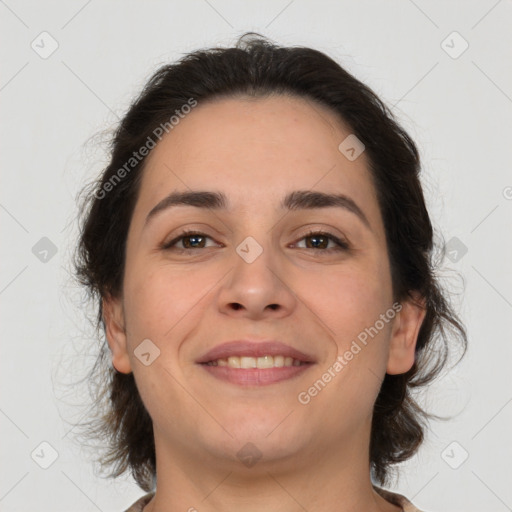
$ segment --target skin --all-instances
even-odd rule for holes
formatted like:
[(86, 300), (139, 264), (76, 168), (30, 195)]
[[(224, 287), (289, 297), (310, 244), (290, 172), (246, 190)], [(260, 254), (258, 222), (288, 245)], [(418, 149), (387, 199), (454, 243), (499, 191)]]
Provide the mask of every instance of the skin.
[[(129, 231), (122, 296), (104, 298), (104, 314), (113, 363), (119, 371), (134, 374), (141, 396), (154, 424), (158, 482), (156, 495), (143, 511), (171, 512), (180, 510), (268, 512), (315, 511), (399, 511), (372, 489), (368, 458), (372, 409), (384, 375), (404, 373), (412, 367), (417, 336), (426, 311), (410, 301), (401, 301), (402, 309), (306, 406), (298, 402), (298, 394), (308, 389), (349, 347), (361, 331), (375, 323), (394, 303), (384, 228), (365, 154), (350, 162), (337, 148), (351, 132), (330, 110), (299, 97), (275, 96), (262, 99), (228, 98), (199, 105), (157, 145), (148, 158)], [(244, 339), (277, 339), (315, 356), (316, 364), (298, 377), (267, 386), (246, 388), (217, 380), (194, 361), (211, 348), (227, 340)], [(343, 193), (357, 203), (369, 221), (369, 228), (351, 211), (337, 207), (290, 211), (278, 208), (282, 198), (294, 189)], [(169, 192), (191, 190), (223, 191), (231, 204), (228, 210), (212, 210), (179, 205), (160, 212), (146, 223), (146, 216)], [(306, 236), (309, 230), (326, 231), (349, 242), (349, 250), (334, 251), (313, 246)], [(208, 236), (183, 254), (183, 238), (173, 250), (160, 247), (178, 236), (182, 229), (191, 229)], [(254, 262), (248, 263), (234, 250), (249, 235), (264, 249)], [(147, 367), (133, 353), (143, 339), (151, 339), (161, 354)], [(250, 441), (262, 456), (251, 468), (242, 463), (236, 453)]]

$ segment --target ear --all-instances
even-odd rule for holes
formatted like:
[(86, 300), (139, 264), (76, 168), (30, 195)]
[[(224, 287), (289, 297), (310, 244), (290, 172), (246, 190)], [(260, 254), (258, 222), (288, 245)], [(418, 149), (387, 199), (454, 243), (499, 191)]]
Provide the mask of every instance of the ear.
[(397, 314), (394, 320), (390, 343), (388, 360), (386, 373), (391, 375), (402, 374), (410, 370), (414, 363), (415, 359), (415, 352), (418, 335), (426, 313), (425, 299), (416, 292), (411, 292), (412, 298), (408, 298), (401, 303), (402, 307)]
[(131, 364), (128, 355), (124, 313), (123, 307), (121, 299), (115, 298), (108, 296), (102, 299), (103, 315), (103, 320), (105, 324), (106, 337), (112, 354), (112, 364), (117, 371), (128, 374), (132, 371)]

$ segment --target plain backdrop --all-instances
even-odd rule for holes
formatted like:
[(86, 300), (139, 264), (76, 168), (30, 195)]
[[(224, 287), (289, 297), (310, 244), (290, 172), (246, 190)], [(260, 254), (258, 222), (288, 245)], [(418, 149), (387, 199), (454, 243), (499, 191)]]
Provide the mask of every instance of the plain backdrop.
[(74, 439), (69, 421), (80, 419), (80, 400), (88, 397), (80, 386), (66, 386), (91, 366), (95, 346), (79, 292), (70, 277), (70, 258), (76, 238), (76, 194), (86, 181), (99, 174), (107, 156), (97, 134), (112, 128), (150, 75), (160, 66), (200, 47), (231, 44), (246, 30), (257, 31), (281, 44), (311, 46), (332, 56), (380, 95), (418, 144), (423, 161), (423, 181), (433, 222), (447, 245), (440, 274), (453, 291), (453, 301), (469, 332), (469, 350), (463, 362), (429, 389), (423, 400), (434, 413), (454, 416), (449, 422), (435, 422), (419, 454), (402, 467), (400, 480), (394, 487), (427, 512), (497, 512), (512, 510), (511, 381), (512, 344), (510, 322), (512, 315), (512, 183), (511, 160), (512, 104), (512, 3), (506, 0), (456, 1), (361, 1), (265, 0), (238, 2), (229, 0), (149, 1), (0, 1), (1, 186), (0, 191), (1, 254), (0, 283), (1, 320), (0, 393), (0, 511), (122, 511), (144, 492), (127, 476), (114, 481), (102, 478)]

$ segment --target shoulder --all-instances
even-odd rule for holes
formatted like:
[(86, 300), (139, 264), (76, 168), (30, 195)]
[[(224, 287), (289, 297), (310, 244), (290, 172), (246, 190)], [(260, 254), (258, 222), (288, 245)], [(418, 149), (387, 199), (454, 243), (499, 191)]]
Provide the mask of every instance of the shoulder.
[(127, 509), (126, 508), (125, 512), (142, 512), (144, 507), (146, 506), (153, 497), (155, 493), (154, 494), (154, 491), (145, 495), (140, 498)]
[(402, 495), (374, 486), (374, 490), (378, 493), (385, 499), (394, 505), (401, 506), (404, 512), (423, 512), (413, 505), (407, 498)]

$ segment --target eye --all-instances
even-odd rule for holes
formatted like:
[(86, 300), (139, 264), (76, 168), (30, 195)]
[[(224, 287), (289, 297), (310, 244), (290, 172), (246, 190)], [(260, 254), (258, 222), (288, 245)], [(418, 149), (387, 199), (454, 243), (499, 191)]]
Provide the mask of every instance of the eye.
[[(294, 244), (295, 247), (306, 249), (317, 250), (317, 252), (322, 252), (341, 251), (349, 249), (349, 244), (331, 233), (320, 231), (311, 231), (302, 237), (299, 241)], [(210, 247), (219, 246), (211, 237), (203, 233), (194, 231), (185, 231), (170, 241), (162, 245), (162, 249), (167, 250), (174, 250), (180, 252), (203, 249)], [(305, 242), (305, 246), (299, 246), (303, 241)], [(207, 245), (209, 239), (213, 244)]]
[(305, 246), (298, 248), (314, 249), (312, 250), (318, 249), (326, 251), (340, 251), (349, 249), (349, 244), (332, 234), (327, 232), (320, 232), (311, 231), (302, 238), (295, 245), (305, 240)]
[[(163, 244), (161, 248), (167, 250), (174, 249), (178, 251), (185, 251), (190, 250), (207, 248), (212, 246), (206, 246), (207, 240), (213, 240), (212, 238), (203, 233), (192, 231), (184, 231), (179, 235), (175, 238), (169, 242)], [(213, 247), (214, 246), (219, 244), (214, 243)]]

